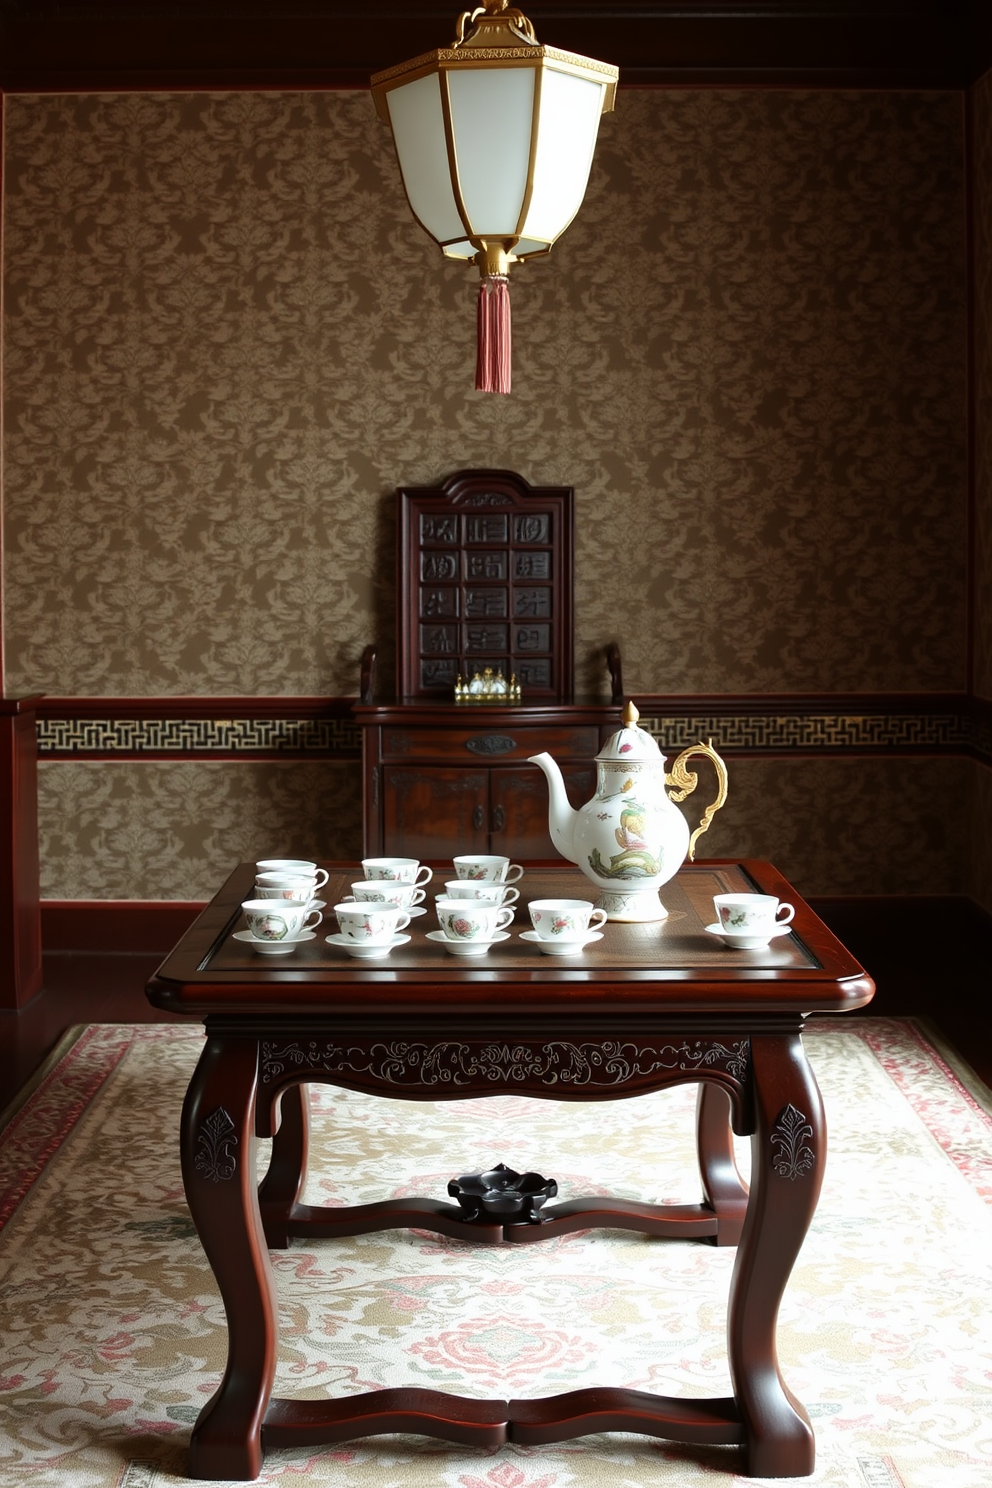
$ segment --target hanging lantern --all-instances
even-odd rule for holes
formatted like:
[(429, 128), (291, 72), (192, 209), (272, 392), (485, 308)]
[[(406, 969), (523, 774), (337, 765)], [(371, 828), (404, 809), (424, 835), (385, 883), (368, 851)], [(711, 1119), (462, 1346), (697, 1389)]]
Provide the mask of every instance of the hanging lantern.
[(618, 68), (537, 43), (530, 20), (503, 0), (487, 0), (486, 4), (460, 17), (453, 44), (373, 75), (372, 89), (379, 115), (391, 126), (404, 186), (413, 215), (447, 257), (479, 265), (477, 388), (484, 391), (510, 392), (510, 318), (507, 274), (511, 263), (546, 254), (577, 213), (587, 185), (601, 114), (613, 110)]

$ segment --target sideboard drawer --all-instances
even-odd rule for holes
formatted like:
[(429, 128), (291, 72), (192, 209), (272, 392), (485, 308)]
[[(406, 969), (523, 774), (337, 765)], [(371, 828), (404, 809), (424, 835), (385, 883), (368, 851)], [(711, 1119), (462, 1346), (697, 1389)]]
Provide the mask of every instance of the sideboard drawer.
[(599, 731), (595, 726), (534, 728), (493, 725), (489, 727), (413, 728), (385, 727), (382, 734), (383, 757), (391, 759), (489, 760), (498, 761), (524, 760), (537, 753), (550, 752), (557, 760), (576, 759), (587, 760), (596, 756), (600, 746)]

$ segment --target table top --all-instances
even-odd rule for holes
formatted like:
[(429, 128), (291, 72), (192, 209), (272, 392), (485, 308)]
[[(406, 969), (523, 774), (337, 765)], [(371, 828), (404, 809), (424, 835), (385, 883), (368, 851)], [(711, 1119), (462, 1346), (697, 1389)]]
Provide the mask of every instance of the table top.
[[(596, 899), (595, 889), (570, 864), (528, 867), (519, 883), (520, 899), (508, 939), (477, 958), (456, 957), (424, 935), (438, 926), (432, 902), (452, 870), (440, 865), (427, 887), (426, 914), (410, 921), (409, 943), (374, 961), (357, 960), (325, 939), (337, 929), (332, 908), (362, 875), (358, 864), (324, 863), (331, 877), (319, 895), (328, 905), (315, 937), (284, 957), (261, 954), (231, 937), (244, 923), (240, 903), (251, 896), (255, 865), (240, 864), (156, 973), (146, 992), (155, 1006), (192, 1015), (285, 1017), (394, 1015), (419, 1017), (508, 1013), (529, 1017), (563, 1013), (597, 1018), (639, 1015), (839, 1012), (866, 1005), (875, 991), (871, 979), (779, 873), (766, 861), (711, 860), (686, 865), (660, 892), (668, 917), (648, 924), (606, 923), (602, 939), (575, 957), (548, 957), (519, 938), (530, 925), (525, 905), (532, 899), (554, 897)], [(768, 892), (796, 906), (791, 932), (758, 951), (730, 951), (704, 928), (715, 920), (712, 897), (719, 892)]]

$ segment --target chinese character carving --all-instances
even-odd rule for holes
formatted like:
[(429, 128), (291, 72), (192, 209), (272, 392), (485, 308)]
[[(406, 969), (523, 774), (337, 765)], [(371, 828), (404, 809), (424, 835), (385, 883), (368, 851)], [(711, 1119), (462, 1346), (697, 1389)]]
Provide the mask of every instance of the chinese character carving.
[(547, 553), (528, 553), (520, 552), (515, 555), (514, 576), (518, 578), (546, 579), (550, 577), (551, 569), (551, 555)]
[(451, 626), (424, 626), (422, 630), (422, 650), (426, 653), (453, 653), (457, 649), (456, 628)]
[(507, 555), (503, 553), (480, 553), (467, 555), (467, 567), (468, 577), (472, 579), (483, 579), (504, 580), (507, 575)]
[(502, 587), (476, 590), (467, 590), (465, 596), (465, 615), (470, 618), (483, 617), (498, 617), (505, 616), (507, 611), (507, 592)]
[(453, 515), (436, 515), (424, 514), (421, 518), (421, 540), (453, 544), (457, 541), (457, 518)]
[(506, 515), (494, 515), (466, 517), (466, 541), (471, 542), (497, 542), (506, 541), (508, 536), (508, 525)]
[(467, 650), (474, 653), (489, 651), (500, 651), (505, 649), (507, 645), (507, 628), (503, 626), (469, 626), (466, 631), (466, 640)]
[(434, 590), (422, 590), (420, 615), (427, 618), (453, 617), (457, 615), (457, 591), (453, 589), (438, 589)]
[(551, 614), (551, 591), (546, 588), (517, 588), (514, 595), (514, 613), (519, 616), (546, 616)]
[(454, 580), (457, 575), (457, 559), (453, 554), (436, 552), (425, 552), (422, 556), (422, 576), (425, 581)]
[(550, 541), (550, 518), (548, 514), (521, 514), (515, 518), (515, 540), (519, 542), (532, 543), (546, 543)]

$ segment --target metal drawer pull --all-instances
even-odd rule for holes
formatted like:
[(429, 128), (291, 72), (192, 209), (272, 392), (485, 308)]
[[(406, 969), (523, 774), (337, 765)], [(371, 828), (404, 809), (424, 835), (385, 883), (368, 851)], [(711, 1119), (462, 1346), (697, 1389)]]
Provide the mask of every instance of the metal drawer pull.
[(468, 739), (465, 747), (475, 753), (485, 755), (495, 755), (507, 753), (517, 748), (517, 741), (508, 735), (489, 734)]

